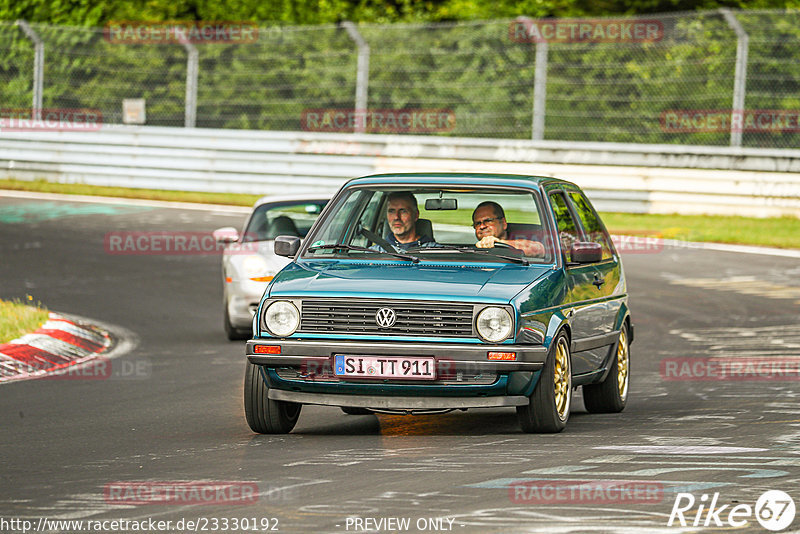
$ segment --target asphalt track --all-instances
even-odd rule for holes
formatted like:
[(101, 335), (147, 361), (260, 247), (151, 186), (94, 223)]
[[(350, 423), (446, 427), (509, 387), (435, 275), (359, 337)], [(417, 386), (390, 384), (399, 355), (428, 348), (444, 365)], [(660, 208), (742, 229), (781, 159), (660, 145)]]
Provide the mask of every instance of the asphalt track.
[[(206, 532), (223, 532), (221, 520), (228, 519), (228, 532), (264, 532), (259, 528), (232, 530), (232, 519), (247, 519), (281, 532), (454, 532), (473, 533), (555, 532), (668, 532), (721, 530), (705, 512), (715, 493), (723, 522), (735, 504), (753, 506), (766, 490), (782, 490), (800, 504), (800, 381), (780, 379), (699, 381), (665, 373), (665, 359), (758, 356), (790, 362), (800, 357), (800, 259), (673, 247), (623, 255), (637, 335), (632, 348), (632, 386), (628, 408), (619, 415), (587, 415), (578, 395), (566, 431), (557, 435), (521, 434), (512, 409), (477, 410), (437, 416), (348, 416), (333, 408), (305, 407), (295, 430), (286, 436), (256, 436), (247, 427), (242, 410), (243, 344), (226, 341), (222, 332), (219, 257), (215, 255), (117, 255), (106, 252), (103, 239), (109, 231), (206, 231), (243, 222), (242, 213), (9, 198), (0, 193), (0, 298), (33, 296), (55, 311), (71, 313), (123, 328), (130, 351), (114, 359), (112, 375), (53, 380), (30, 380), (0, 385), (0, 532), (23, 532), (8, 520), (140, 520), (173, 521), (172, 533), (178, 520), (205, 520)], [(131, 481), (152, 484), (196, 481), (204, 485), (227, 481), (254, 483), (257, 490), (249, 504), (138, 503), (109, 495), (109, 489)], [(678, 493), (691, 493), (697, 501), (683, 514), (688, 526), (667, 525)], [(573, 484), (582, 480), (593, 493), (531, 491)], [(602, 491), (616, 480), (653, 493)], [(737, 532), (769, 532), (750, 515)], [(705, 506), (697, 527), (691, 526), (700, 505)], [(785, 531), (800, 528), (800, 513)]]

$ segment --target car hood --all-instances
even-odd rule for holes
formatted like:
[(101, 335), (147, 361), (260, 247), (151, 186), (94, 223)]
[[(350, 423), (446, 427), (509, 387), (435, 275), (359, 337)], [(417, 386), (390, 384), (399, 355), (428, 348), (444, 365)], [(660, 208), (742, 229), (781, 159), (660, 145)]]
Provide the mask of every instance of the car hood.
[(421, 263), (383, 264), (346, 261), (307, 261), (288, 265), (270, 284), (269, 297), (297, 297), (308, 296), (407, 299), (428, 299), (432, 300), (453, 299), (464, 301), (508, 303), (511, 299), (541, 276), (550, 270), (549, 265), (489, 264), (469, 264), (465, 265)]

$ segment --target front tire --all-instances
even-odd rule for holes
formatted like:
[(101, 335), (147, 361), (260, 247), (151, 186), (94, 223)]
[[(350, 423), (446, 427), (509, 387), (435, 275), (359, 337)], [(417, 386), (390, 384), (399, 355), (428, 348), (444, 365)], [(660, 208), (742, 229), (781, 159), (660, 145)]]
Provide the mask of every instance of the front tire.
[(527, 405), (517, 407), (518, 420), (523, 431), (529, 433), (555, 433), (560, 432), (565, 428), (569, 415), (572, 397), (571, 359), (568, 336), (562, 330), (552, 344), (551, 348), (537, 384)]
[(255, 365), (248, 361), (246, 364), (244, 384), (244, 406), (247, 423), (254, 432), (265, 434), (282, 434), (289, 433), (295, 426), (302, 408), (302, 404), (272, 400), (267, 397), (269, 389), (260, 372), (261, 366)]
[(607, 376), (604, 381), (598, 384), (583, 385), (584, 405), (589, 413), (619, 413), (625, 408), (628, 394), (629, 382), (630, 350), (629, 346), (627, 325), (623, 324), (615, 351), (613, 362)]

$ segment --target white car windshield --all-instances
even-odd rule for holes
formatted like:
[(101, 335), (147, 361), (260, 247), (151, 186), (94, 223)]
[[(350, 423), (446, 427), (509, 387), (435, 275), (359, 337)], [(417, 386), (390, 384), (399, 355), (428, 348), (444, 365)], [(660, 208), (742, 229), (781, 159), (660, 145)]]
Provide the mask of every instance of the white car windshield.
[(326, 204), (324, 200), (289, 201), (263, 204), (256, 207), (247, 225), (243, 238), (243, 242), (272, 240), (279, 235), (286, 235), (300, 237), (305, 237)]

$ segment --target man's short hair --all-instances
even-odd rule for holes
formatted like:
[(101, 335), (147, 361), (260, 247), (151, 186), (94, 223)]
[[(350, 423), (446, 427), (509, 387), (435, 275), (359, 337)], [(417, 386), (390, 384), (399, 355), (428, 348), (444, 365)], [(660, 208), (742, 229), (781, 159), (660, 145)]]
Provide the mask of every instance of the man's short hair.
[(419, 213), (419, 210), (417, 200), (414, 194), (408, 191), (395, 191), (397, 192), (392, 192), (387, 195), (387, 204), (393, 201), (398, 200), (404, 200), (408, 202), (412, 207), (415, 213)]
[(477, 206), (473, 212), (473, 218), (474, 220), (474, 215), (477, 210), (484, 207), (488, 206), (492, 207), (494, 212), (494, 216), (498, 218), (505, 218), (505, 214), (503, 208), (497, 203), (493, 201), (484, 201)]

